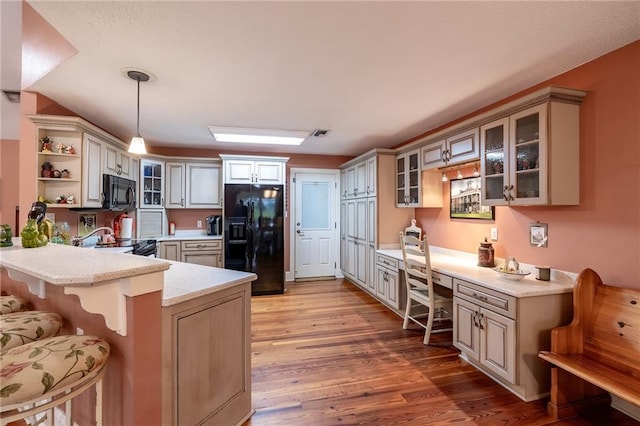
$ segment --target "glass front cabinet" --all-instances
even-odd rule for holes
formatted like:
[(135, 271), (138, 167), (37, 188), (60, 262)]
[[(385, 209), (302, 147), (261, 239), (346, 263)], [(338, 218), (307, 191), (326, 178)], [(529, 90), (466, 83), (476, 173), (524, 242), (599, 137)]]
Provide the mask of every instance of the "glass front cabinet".
[(420, 206), (420, 196), (421, 170), (419, 162), (420, 158), (420, 149), (396, 156), (396, 203), (397, 207), (415, 207)]
[(164, 207), (164, 162), (146, 159), (142, 159), (141, 162), (141, 172), (142, 178), (140, 202), (139, 204), (140, 208), (160, 208)]
[(548, 102), (514, 113), (507, 117), (501, 118), (481, 126), (481, 155), (482, 205), (573, 205), (579, 203), (579, 158), (578, 105)]

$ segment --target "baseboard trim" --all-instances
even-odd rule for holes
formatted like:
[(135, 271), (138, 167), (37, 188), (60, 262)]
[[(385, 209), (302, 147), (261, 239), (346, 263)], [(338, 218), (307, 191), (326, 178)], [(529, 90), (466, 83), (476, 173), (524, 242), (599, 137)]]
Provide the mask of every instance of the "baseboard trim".
[(640, 407), (630, 403), (614, 395), (611, 395), (611, 406), (617, 410), (636, 420), (640, 422)]

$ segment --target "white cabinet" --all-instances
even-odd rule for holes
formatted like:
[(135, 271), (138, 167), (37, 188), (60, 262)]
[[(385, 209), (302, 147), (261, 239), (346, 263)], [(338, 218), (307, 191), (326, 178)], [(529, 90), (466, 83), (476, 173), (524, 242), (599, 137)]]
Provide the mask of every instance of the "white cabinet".
[(161, 259), (177, 261), (181, 261), (181, 241), (171, 240), (173, 241), (161, 241), (159, 249), (159, 256)]
[(186, 206), (185, 193), (186, 184), (185, 177), (185, 163), (166, 162), (165, 167), (166, 183), (165, 190), (166, 208), (170, 209), (175, 208), (183, 208)]
[[(345, 276), (357, 285), (375, 297), (377, 288), (376, 251), (382, 244), (399, 244), (399, 231), (409, 224), (413, 214), (412, 210), (393, 207), (395, 197), (394, 174), (395, 150), (378, 149), (369, 152), (343, 165), (341, 169), (341, 181), (343, 185), (341, 208), (341, 267)], [(354, 190), (357, 185), (365, 188), (363, 193)], [(357, 184), (359, 178), (363, 184)], [(385, 225), (380, 227), (380, 222)]]
[(451, 135), (443, 139), (429, 143), (421, 148), (421, 166), (422, 170), (427, 170), (445, 166), (458, 164), (466, 162), (474, 161), (479, 159), (479, 132), (477, 127), (470, 129)]
[(214, 163), (186, 163), (186, 185), (185, 189), (186, 195), (186, 208), (222, 208), (222, 194), (221, 165)]
[(156, 209), (164, 207), (164, 172), (165, 165), (164, 161), (148, 159), (140, 159), (141, 181), (139, 184), (140, 190), (140, 208), (154, 208)]
[(190, 263), (215, 267), (222, 267), (222, 244), (221, 240), (182, 240), (181, 245), (180, 254), (182, 262)]
[(579, 205), (579, 104), (550, 101), (487, 123), (481, 127), (481, 151), (482, 205)]
[(396, 197), (395, 202), (397, 207), (409, 208), (422, 207), (442, 207), (443, 203), (442, 192), (442, 184), (440, 175), (437, 171), (433, 170), (422, 171), (419, 164), (420, 149), (416, 149), (396, 156), (395, 179)]
[(122, 177), (128, 179), (133, 179), (132, 155), (120, 148), (105, 143), (103, 147), (104, 151), (103, 155), (104, 159), (103, 173)]
[(103, 156), (102, 141), (91, 135), (85, 134), (83, 138), (83, 162), (82, 169), (83, 183), (82, 192), (82, 204), (84, 207), (97, 208), (101, 207), (104, 199), (103, 190), (102, 165), (102, 154)]
[(515, 344), (516, 322), (511, 319), (479, 306), (457, 296), (454, 300), (454, 345), (468, 356), (510, 383), (515, 383), (515, 357), (516, 349)]
[(378, 299), (387, 305), (397, 310), (399, 309), (401, 304), (399, 288), (400, 281), (399, 272), (399, 262), (395, 259), (378, 253), (375, 258), (376, 260), (376, 277), (375, 275), (376, 290), (375, 294)]
[(242, 183), (272, 184), (276, 185), (285, 183), (285, 164), (288, 158), (278, 157), (229, 156), (221, 154), (220, 156), (223, 160), (224, 174), (224, 183), (229, 184)]

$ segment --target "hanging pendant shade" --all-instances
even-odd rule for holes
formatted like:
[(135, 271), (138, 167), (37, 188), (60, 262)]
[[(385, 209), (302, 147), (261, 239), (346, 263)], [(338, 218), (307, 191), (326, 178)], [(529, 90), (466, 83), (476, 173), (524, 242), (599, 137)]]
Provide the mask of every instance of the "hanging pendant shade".
[(149, 75), (143, 72), (134, 70), (127, 71), (127, 76), (132, 79), (137, 81), (137, 122), (136, 135), (131, 140), (129, 147), (128, 152), (138, 155), (143, 155), (147, 153), (145, 144), (144, 140), (140, 134), (139, 128), (140, 116), (140, 82), (145, 82), (149, 80)]

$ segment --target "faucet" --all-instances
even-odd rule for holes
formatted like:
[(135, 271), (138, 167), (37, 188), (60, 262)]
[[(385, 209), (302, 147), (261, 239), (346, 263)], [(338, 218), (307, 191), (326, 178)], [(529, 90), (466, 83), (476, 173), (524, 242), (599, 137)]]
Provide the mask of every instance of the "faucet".
[(99, 227), (89, 233), (85, 235), (80, 237), (76, 236), (72, 237), (72, 245), (75, 246), (81, 246), (83, 245), (83, 241), (87, 238), (94, 235), (101, 230), (108, 231), (107, 233), (112, 234), (114, 233), (113, 229), (109, 227)]

